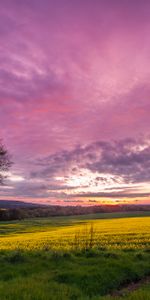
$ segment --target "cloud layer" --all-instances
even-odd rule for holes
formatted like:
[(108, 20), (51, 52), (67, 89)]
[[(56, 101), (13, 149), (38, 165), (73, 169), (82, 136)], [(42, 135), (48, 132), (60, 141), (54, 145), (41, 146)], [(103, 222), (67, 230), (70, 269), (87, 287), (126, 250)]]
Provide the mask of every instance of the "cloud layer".
[(105, 141), (101, 141), (89, 144), (85, 146), (79, 145), (71, 151), (67, 150), (63, 150), (51, 155), (31, 160), (26, 177), (16, 177), (11, 173), (7, 183), (9, 188), (3, 191), (6, 196), (11, 195), (13, 188), (13, 194), (17, 197), (27, 197), (33, 199), (53, 199), (73, 202), (84, 198), (85, 202), (89, 202), (91, 198), (102, 199), (113, 199), (113, 201), (119, 201), (118, 199), (132, 199), (136, 200), (149, 199), (150, 165), (150, 139), (139, 140), (129, 139), (122, 140), (109, 142)]
[(149, 132), (150, 90), (149, 86), (150, 68), (149, 54), (150, 50), (150, 1), (89, 0), (77, 1), (61, 0), (52, 1), (44, 0), (17, 1), (2, 0), (0, 6), (0, 135), (12, 155), (14, 163), (11, 180), (7, 181), (8, 187), (2, 188), (1, 197), (16, 197), (40, 199), (47, 201), (77, 197), (84, 195), (88, 202), (88, 195), (96, 195), (102, 198), (107, 188), (119, 187), (129, 200), (128, 185), (133, 185), (135, 196), (148, 195), (149, 171)]

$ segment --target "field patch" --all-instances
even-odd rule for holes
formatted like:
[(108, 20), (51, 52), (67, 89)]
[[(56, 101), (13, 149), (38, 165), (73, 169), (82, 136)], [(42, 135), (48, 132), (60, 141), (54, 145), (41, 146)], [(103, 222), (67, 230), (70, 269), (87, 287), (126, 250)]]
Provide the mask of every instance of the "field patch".
[(88, 241), (91, 237), (91, 227), (93, 228), (92, 247), (112, 249), (120, 249), (124, 250), (129, 249), (146, 249), (150, 247), (150, 216), (145, 217), (135, 217), (123, 218), (123, 217), (111, 219), (87, 219), (80, 218), (75, 219), (67, 218), (57, 218), (34, 220), (30, 220), (20, 223), (15, 222), (3, 224), (0, 233), (0, 249), (13, 249), (19, 248), (28, 250), (39, 249), (45, 249), (43, 248), (58, 250), (73, 250), (77, 248), (85, 248)]
[[(138, 285), (139, 282), (150, 275), (150, 216), (126, 216), (125, 218), (121, 215), (114, 218), (112, 213), (109, 218), (103, 219), (97, 217), (95, 219), (89, 216), (42, 219), (34, 219), (15, 222), (10, 222), (2, 223), (0, 238), (0, 265), (1, 269), (0, 276), (0, 300), (106, 300), (119, 299), (136, 300), (150, 300), (148, 286)], [(127, 286), (137, 286), (136, 290), (126, 290), (124, 299), (117, 291), (123, 291), (122, 289)]]

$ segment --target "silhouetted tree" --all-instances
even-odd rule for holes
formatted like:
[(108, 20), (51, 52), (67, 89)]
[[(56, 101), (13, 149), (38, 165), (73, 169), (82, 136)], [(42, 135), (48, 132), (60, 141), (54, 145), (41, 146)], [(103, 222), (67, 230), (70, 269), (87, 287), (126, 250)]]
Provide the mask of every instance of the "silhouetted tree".
[(10, 161), (10, 157), (7, 150), (4, 145), (3, 145), (1, 141), (0, 142), (0, 184), (3, 184), (3, 179), (7, 176), (3, 174), (5, 173), (3, 172), (7, 172), (12, 164), (11, 159)]

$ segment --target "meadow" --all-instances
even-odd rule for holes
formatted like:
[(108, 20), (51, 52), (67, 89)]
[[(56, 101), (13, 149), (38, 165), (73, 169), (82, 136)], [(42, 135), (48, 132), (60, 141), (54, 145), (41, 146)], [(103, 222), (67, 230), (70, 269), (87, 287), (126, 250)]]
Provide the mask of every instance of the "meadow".
[(78, 300), (112, 300), (116, 299), (139, 300), (145, 300), (150, 299), (150, 225), (150, 212), (114, 213), (64, 217), (42, 218), (29, 219), (18, 221), (4, 222), (0, 222), (0, 300)]

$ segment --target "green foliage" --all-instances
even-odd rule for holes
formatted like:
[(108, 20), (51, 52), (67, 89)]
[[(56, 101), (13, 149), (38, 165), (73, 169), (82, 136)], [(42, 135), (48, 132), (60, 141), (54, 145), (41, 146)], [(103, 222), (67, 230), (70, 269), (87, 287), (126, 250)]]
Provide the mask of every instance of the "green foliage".
[(15, 206), (15, 201), (11, 201), (14, 203), (9, 203), (9, 201), (0, 200), (0, 221), (23, 220), (29, 218), (43, 218), (63, 216), (70, 216), (70, 219), (74, 219), (74, 216), (76, 216), (75, 218), (83, 219), (88, 218), (94, 219), (115, 217), (116, 218), (121, 216), (126, 217), (139, 216), (143, 216), (145, 215), (150, 216), (150, 207), (145, 205), (141, 206), (136, 205), (129, 205), (121, 206), (117, 205), (95, 206), (84, 207), (78, 206), (39, 206), (31, 204), (28, 207), (26, 203), (22, 203), (22, 207), (20, 201), (20, 206)]
[(0, 295), (2, 300), (8, 299), (13, 300), (20, 300), (24, 299), (28, 300), (33, 299), (45, 300), (78, 299), (99, 299), (100, 296), (108, 294), (125, 285), (128, 283), (137, 281), (148, 274), (150, 267), (149, 254), (143, 254), (146, 258), (142, 261), (136, 260), (132, 253), (124, 253), (121, 251), (111, 252), (92, 249), (84, 252), (81, 252), (79, 257), (76, 253), (60, 252), (52, 252), (48, 253), (44, 251), (38, 252), (19, 252), (19, 257), (24, 257), (24, 260), (15, 260), (18, 254), (7, 250), (1, 253)]
[(13, 264), (20, 263), (24, 262), (25, 258), (25, 257), (21, 251), (19, 250), (15, 250), (17, 251), (12, 251), (7, 257), (8, 262), (12, 263)]

